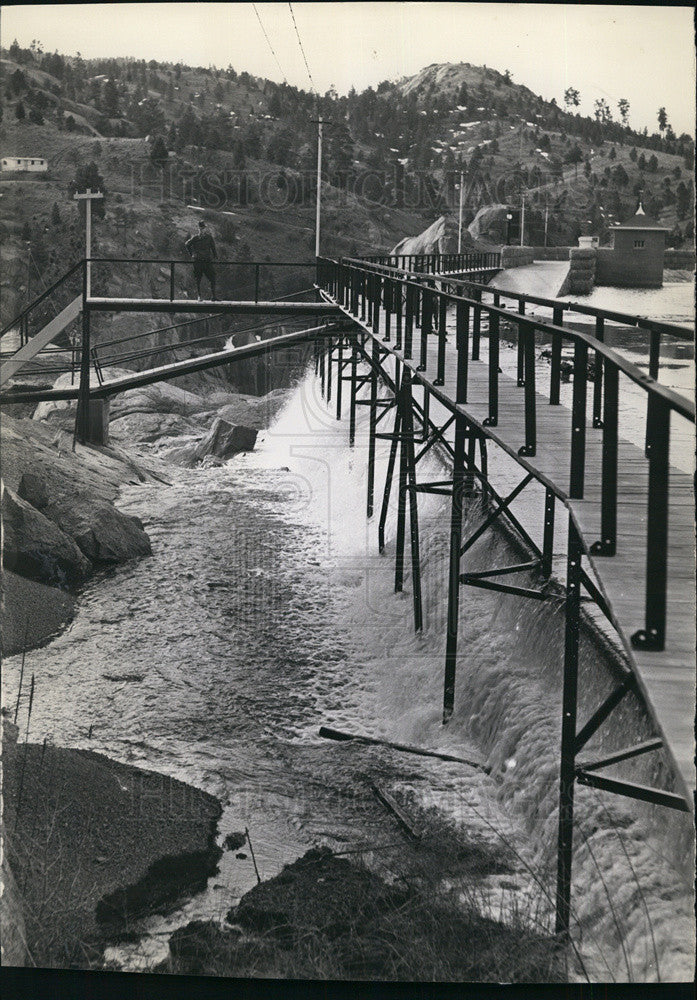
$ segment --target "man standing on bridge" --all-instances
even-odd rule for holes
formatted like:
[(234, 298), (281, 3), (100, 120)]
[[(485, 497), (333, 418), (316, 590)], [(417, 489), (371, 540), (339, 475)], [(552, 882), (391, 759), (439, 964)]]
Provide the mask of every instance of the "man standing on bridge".
[(201, 279), (204, 274), (207, 278), (211, 286), (212, 300), (216, 301), (216, 274), (213, 261), (217, 259), (216, 247), (212, 235), (208, 232), (205, 221), (201, 220), (198, 224), (199, 232), (186, 241), (185, 248), (193, 260), (193, 267), (196, 283), (198, 300), (201, 301)]

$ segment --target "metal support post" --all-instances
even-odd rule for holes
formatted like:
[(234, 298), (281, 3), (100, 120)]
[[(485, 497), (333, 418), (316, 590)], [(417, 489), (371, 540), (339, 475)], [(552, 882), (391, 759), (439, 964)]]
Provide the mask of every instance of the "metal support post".
[(458, 416), (456, 420), (455, 437), (455, 456), (453, 462), (453, 478), (451, 514), (447, 625), (443, 712), (443, 724), (447, 723), (453, 713), (456, 669), (460, 590), (460, 568), (462, 537), (462, 521), (463, 517), (465, 445), (467, 430), (467, 425), (464, 417)]
[[(517, 326), (517, 383), (520, 388), (525, 384), (525, 370), (524, 347), (524, 334), (520, 322)], [(525, 314), (525, 302), (522, 298), (518, 304), (518, 312), (521, 316)]]
[(420, 360), (417, 371), (425, 371), (427, 367), (428, 337), (432, 331), (432, 301), (431, 292), (424, 288), (421, 294), (422, 300), (421, 311), (420, 344)]
[[(593, 402), (593, 418), (592, 423), (594, 428), (598, 429), (602, 428), (602, 398), (603, 376), (603, 356), (596, 350), (595, 355)], [(604, 343), (604, 319), (600, 315), (596, 320), (595, 336), (600, 343)]]
[(489, 339), (488, 376), (489, 410), (488, 416), (483, 420), (484, 426), (497, 426), (498, 420), (498, 394), (499, 354), (499, 313), (489, 313)]
[(442, 386), (445, 384), (445, 363), (446, 341), (447, 330), (446, 329), (446, 318), (447, 300), (445, 294), (440, 294), (439, 299), (438, 342), (437, 377), (433, 385)]
[(377, 418), (377, 371), (379, 363), (379, 349), (377, 340), (373, 339), (372, 350), (372, 361), (370, 379), (369, 441), (368, 450), (367, 489), (367, 518), (372, 517), (373, 513), (375, 468), (375, 438)]
[(332, 338), (330, 338), (328, 350), (326, 351), (327, 377), (327, 402), (330, 402), (332, 397), (332, 371), (333, 347)]
[(550, 578), (552, 571), (555, 518), (555, 495), (552, 490), (547, 489), (545, 499), (543, 542), (542, 573), (545, 577)]
[(357, 376), (357, 368), (358, 352), (355, 340), (352, 344), (351, 369), (350, 413), (349, 424), (349, 445), (353, 447), (355, 440), (356, 412)]
[(567, 589), (565, 613), (565, 639), (559, 796), (559, 816), (555, 931), (568, 938), (570, 926), (570, 906), (575, 768), (575, 756), (580, 618), (581, 562), (583, 551), (582, 543), (571, 514), (569, 520), (567, 571)]
[[(384, 551), (385, 543), (385, 528), (389, 507), (389, 503), (399, 441), (401, 422), (401, 408), (399, 401), (401, 389), (397, 388), (397, 404), (395, 408), (395, 418), (392, 435), (388, 464), (378, 531), (379, 549), (380, 554)], [(399, 385), (398, 379), (395, 384)]]
[(586, 424), (587, 390), (587, 345), (580, 341), (575, 343), (574, 350), (572, 421), (570, 484), (569, 495), (572, 499), (582, 499), (584, 491), (585, 469), (585, 446)]
[(534, 324), (523, 323), (519, 327), (519, 342), (522, 335), (523, 342), (524, 374), (523, 384), (525, 391), (525, 445), (520, 448), (518, 452), (520, 456), (529, 457), (536, 456), (536, 397)]
[[(473, 311), (472, 351), (472, 360), (477, 362), (480, 358), (480, 343), (481, 321), (481, 314), (482, 310), (480, 304), (475, 304)], [(481, 303), (481, 290), (475, 290), (474, 297), (477, 303)]]
[(84, 445), (89, 440), (90, 428), (90, 358), (91, 354), (90, 345), (90, 310), (87, 304), (88, 294), (88, 265), (86, 261), (83, 273), (81, 360), (79, 392), (76, 415), (76, 436), (78, 441)]
[(414, 450), (413, 403), (411, 393), (411, 381), (408, 381), (406, 387), (403, 418), (404, 435), (401, 448), (406, 452), (407, 476), (407, 482), (409, 497), (412, 587), (415, 632), (420, 632), (423, 627), (419, 534), (418, 513), (418, 499)]
[(337, 402), (336, 414), (337, 420), (341, 420), (342, 410), (343, 371), (343, 336), (340, 336), (338, 342), (338, 354), (337, 377), (337, 389), (336, 404)]
[[(407, 451), (404, 445), (404, 437), (407, 432), (406, 406), (411, 407), (411, 371), (406, 365), (403, 371), (402, 383), (398, 396), (397, 405), (400, 413), (401, 437), (398, 496), (395, 563), (395, 592), (402, 592), (404, 575), (404, 550), (407, 494), (408, 462)], [(408, 405), (406, 401), (408, 387), (409, 393)]]
[(647, 529), (645, 627), (632, 635), (631, 641), (633, 648), (656, 650), (663, 650), (665, 643), (667, 588), (668, 522), (669, 456), (670, 406), (661, 397), (650, 396), (647, 418), (649, 447), (648, 520)]
[(601, 487), (601, 538), (590, 547), (593, 554), (605, 556), (614, 556), (616, 551), (617, 528), (618, 450), (618, 368), (613, 363), (607, 363), (605, 370)]
[[(550, 394), (550, 405), (559, 405), (560, 399), (560, 382), (562, 341), (560, 336), (552, 336), (551, 353)], [(561, 326), (563, 323), (563, 310), (559, 308), (554, 308), (552, 322), (554, 326)]]

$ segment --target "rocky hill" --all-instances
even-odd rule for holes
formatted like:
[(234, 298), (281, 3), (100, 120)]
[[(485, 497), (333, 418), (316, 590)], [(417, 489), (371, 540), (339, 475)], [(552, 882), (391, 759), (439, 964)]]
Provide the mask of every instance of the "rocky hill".
[[(221, 277), (228, 287), (248, 295), (257, 277), (249, 261), (287, 261), (298, 267), (260, 270), (260, 292), (272, 298), (310, 285), (314, 252), (316, 114), (332, 121), (325, 129), (322, 252), (347, 255), (385, 251), (444, 216), (457, 214), (460, 172), (464, 177), (464, 225), (485, 205), (526, 203), (526, 242), (544, 243), (552, 245), (573, 242), (584, 229), (607, 235), (608, 224), (633, 214), (640, 189), (647, 209), (672, 229), (674, 245), (691, 245), (694, 141), (688, 135), (642, 135), (615, 121), (586, 119), (564, 110), (494, 70), (462, 63), (430, 66), (410, 78), (341, 97), (330, 91), (322, 97), (235, 71), (121, 59), (85, 61), (12, 45), (1, 53), (3, 113), (0, 134), (1, 156), (45, 156), (50, 163), (47, 174), (0, 174), (3, 287), (0, 319), (4, 322), (83, 254), (82, 227), (72, 195), (76, 187), (100, 187), (107, 193), (94, 227), (94, 256), (181, 258), (184, 239), (203, 212), (211, 222), (222, 259), (234, 262)], [(122, 266), (94, 273), (97, 287), (114, 294), (133, 286), (152, 295), (170, 280), (166, 268)], [(192, 295), (191, 274), (181, 268), (176, 289)], [(133, 316), (118, 321), (116, 333), (135, 330)]]

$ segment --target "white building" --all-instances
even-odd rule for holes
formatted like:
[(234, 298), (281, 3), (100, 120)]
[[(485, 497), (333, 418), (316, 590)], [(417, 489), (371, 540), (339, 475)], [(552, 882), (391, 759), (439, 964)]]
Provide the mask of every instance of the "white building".
[(48, 169), (48, 162), (45, 158), (39, 157), (13, 157), (3, 157), (0, 164), (2, 171), (29, 172), (46, 172)]

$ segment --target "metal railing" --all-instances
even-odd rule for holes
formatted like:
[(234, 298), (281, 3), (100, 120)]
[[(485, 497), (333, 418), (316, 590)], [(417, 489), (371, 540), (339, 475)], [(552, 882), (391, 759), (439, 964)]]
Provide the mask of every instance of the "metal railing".
[[(218, 292), (234, 290), (234, 299), (258, 303), (262, 292), (274, 294), (276, 290), (276, 282), (274, 278), (274, 269), (284, 269), (292, 281), (293, 271), (302, 273), (306, 283), (315, 277), (316, 262), (233, 261), (220, 259), (209, 262), (216, 268)], [(189, 258), (114, 258), (91, 258), (93, 286), (97, 286), (102, 278), (104, 265), (110, 265), (113, 273), (113, 265), (147, 266), (157, 266), (165, 270), (167, 276), (160, 274), (167, 282), (167, 292), (162, 298), (166, 301), (173, 301), (177, 298), (178, 285), (184, 284), (190, 288), (193, 284), (193, 260)], [(231, 297), (219, 294), (217, 298)]]
[[(0, 329), (0, 338), (13, 329), (19, 328), (20, 340), (20, 346), (24, 346), (31, 338), (36, 333), (73, 298), (81, 292), (81, 283), (79, 274), (84, 268), (84, 260), (80, 260), (45, 290), (18, 314), (15, 318)], [(53, 300), (53, 296), (58, 296), (58, 304)]]
[[(501, 266), (501, 254), (497, 252), (470, 252), (461, 253), (431, 254), (413, 254), (381, 255), (359, 258), (364, 262), (391, 267), (406, 272), (417, 272), (434, 274), (453, 272), (498, 270)], [(354, 258), (342, 258), (346, 260), (358, 260)]]
[[(555, 308), (552, 324), (525, 313), (525, 302), (540, 300), (517, 293), (518, 311), (507, 310), (499, 304), (503, 293), (494, 292), (491, 305), (481, 299), (486, 286), (477, 286), (469, 297), (450, 290), (458, 281), (433, 282), (428, 275), (408, 276), (384, 265), (323, 258), (318, 263), (318, 283), (341, 305), (378, 331), (382, 318), (385, 342), (392, 340), (405, 359), (418, 361), (415, 376), (433, 369), (432, 340), (436, 335), (435, 386), (444, 386), (448, 354), (457, 356), (457, 399), (441, 401), (446, 405), (467, 404), (469, 360), (479, 360), (482, 317), (488, 318), (488, 412), (482, 426), (497, 427), (499, 416), (499, 352), (501, 320), (511, 323), (516, 330), (519, 350), (518, 388), (524, 393), (523, 439), (517, 453), (533, 474), (537, 471), (523, 460), (537, 454), (538, 392), (535, 358), (535, 335), (542, 334), (552, 342), (548, 396), (550, 405), (559, 405), (562, 346), (567, 343), (573, 350), (573, 397), (570, 415), (571, 437), (567, 486), (543, 480), (562, 499), (583, 499), (586, 482), (586, 435), (588, 364), (589, 352), (594, 354), (596, 378), (593, 399), (593, 424), (602, 431), (601, 498), (601, 535), (590, 551), (597, 555), (613, 556), (617, 545), (619, 377), (626, 377), (646, 394), (646, 455), (648, 462), (648, 516), (646, 550), (645, 626), (630, 637), (634, 648), (664, 649), (666, 614), (670, 420), (674, 413), (695, 423), (695, 403), (656, 381), (661, 335), (667, 333), (685, 334), (682, 328), (600, 309), (588, 309), (596, 319), (595, 336), (562, 325), (564, 310), (576, 309), (575, 304), (541, 300)], [(603, 342), (603, 325), (608, 319), (650, 329), (652, 346), (649, 375)], [(446, 314), (449, 307), (455, 310), (456, 339), (454, 345), (446, 336)]]

